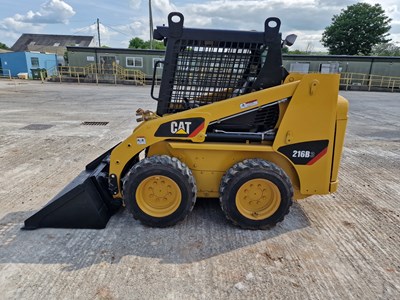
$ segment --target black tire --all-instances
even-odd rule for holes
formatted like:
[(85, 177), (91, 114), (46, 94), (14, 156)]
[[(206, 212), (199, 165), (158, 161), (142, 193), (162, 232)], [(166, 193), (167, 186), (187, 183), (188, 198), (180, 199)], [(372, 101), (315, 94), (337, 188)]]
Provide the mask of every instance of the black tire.
[[(293, 188), (290, 179), (283, 170), (273, 163), (260, 159), (248, 159), (236, 164), (228, 170), (221, 180), (220, 191), (220, 205), (227, 218), (235, 225), (239, 226), (245, 229), (267, 229), (272, 227), (284, 219), (285, 215), (287, 215), (292, 204), (293, 192)], [(247, 188), (250, 182), (256, 182), (259, 180), (266, 185), (266, 189), (262, 190), (261, 184), (256, 188), (252, 189), (249, 198), (253, 197), (261, 197), (262, 200), (256, 199), (257, 203), (263, 203), (268, 202), (259, 211), (267, 216), (258, 218), (258, 212), (254, 211), (250, 219), (250, 213), (242, 208), (238, 208), (239, 204), (253, 201), (245, 200), (250, 192)], [(264, 191), (271, 189), (275, 194), (271, 195)], [(271, 199), (275, 195), (274, 200), (263, 200), (268, 198), (268, 194)], [(243, 191), (240, 187), (246, 187)]]
[[(186, 165), (176, 158), (164, 155), (160, 156), (154, 156), (145, 158), (133, 166), (123, 180), (123, 192), (124, 202), (128, 210), (132, 213), (134, 218), (148, 226), (155, 227), (166, 227), (171, 226), (185, 219), (193, 208), (196, 200), (197, 189), (194, 178), (191, 171)], [(157, 184), (161, 184), (161, 179), (165, 179), (167, 183), (162, 182), (164, 188), (158, 192)], [(169, 206), (165, 207), (157, 207), (158, 203), (162, 205), (169, 202), (173, 203)], [(165, 197), (170, 197), (176, 200), (170, 200)], [(149, 195), (146, 194), (146, 190), (150, 190)], [(169, 196), (173, 194), (177, 197)], [(176, 199), (180, 199), (178, 204)], [(165, 209), (167, 214), (165, 216)]]

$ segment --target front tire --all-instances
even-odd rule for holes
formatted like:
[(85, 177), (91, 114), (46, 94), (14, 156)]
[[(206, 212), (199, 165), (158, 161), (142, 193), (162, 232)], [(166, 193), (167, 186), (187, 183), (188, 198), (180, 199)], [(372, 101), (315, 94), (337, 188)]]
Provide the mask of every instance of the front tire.
[(260, 159), (248, 159), (236, 164), (228, 170), (221, 180), (220, 191), (220, 201), (221, 207), (228, 219), (236, 225), (246, 229), (267, 229), (275, 226), (278, 222), (282, 221), (292, 205), (293, 189), (290, 179), (283, 170), (273, 163)]
[(124, 178), (123, 189), (124, 201), (127, 208), (133, 215), (134, 218), (140, 220), (143, 224), (154, 227), (166, 227), (171, 226), (185, 219), (193, 208), (195, 203), (197, 190), (194, 178), (190, 169), (177, 158), (162, 155), (148, 157), (135, 164)]

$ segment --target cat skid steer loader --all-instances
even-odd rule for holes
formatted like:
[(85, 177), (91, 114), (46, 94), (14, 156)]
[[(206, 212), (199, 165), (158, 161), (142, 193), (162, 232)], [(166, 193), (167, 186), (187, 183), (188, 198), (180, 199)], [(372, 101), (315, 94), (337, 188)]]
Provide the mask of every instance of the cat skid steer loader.
[(45, 207), (25, 221), (25, 230), (46, 227), (77, 228), (104, 228), (113, 212), (123, 205), (143, 224), (158, 227), (171, 226), (182, 220), (191, 212), (197, 198), (218, 198), (226, 217), (236, 225), (249, 229), (266, 229), (281, 221), (288, 212), (293, 200), (313, 195), (335, 192), (338, 185), (338, 173), (347, 120), (348, 102), (338, 94), (339, 74), (289, 74), (282, 66), (282, 46), (293, 44), (295, 36), (291, 35), (282, 41), (279, 18), (267, 18), (264, 32), (196, 29), (183, 27), (184, 17), (179, 12), (168, 15), (168, 26), (156, 27), (153, 37), (166, 43), (165, 59), (156, 63), (154, 70), (164, 67), (158, 96), (154, 96), (154, 82), (150, 95), (158, 101), (157, 112), (138, 110), (137, 115), (140, 123), (126, 139), (89, 164), (84, 171)]

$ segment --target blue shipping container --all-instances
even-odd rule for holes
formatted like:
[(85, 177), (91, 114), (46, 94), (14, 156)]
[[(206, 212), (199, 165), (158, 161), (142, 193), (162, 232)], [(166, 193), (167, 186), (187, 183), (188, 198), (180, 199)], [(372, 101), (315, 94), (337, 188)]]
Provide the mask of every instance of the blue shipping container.
[(2, 69), (3, 75), (8, 75), (9, 71), (12, 77), (17, 77), (19, 73), (28, 73), (29, 78), (32, 78), (32, 69), (46, 69), (48, 75), (54, 75), (57, 64), (57, 58), (56, 54), (50, 54), (31, 52), (10, 52), (6, 53), (0, 53), (0, 69)]

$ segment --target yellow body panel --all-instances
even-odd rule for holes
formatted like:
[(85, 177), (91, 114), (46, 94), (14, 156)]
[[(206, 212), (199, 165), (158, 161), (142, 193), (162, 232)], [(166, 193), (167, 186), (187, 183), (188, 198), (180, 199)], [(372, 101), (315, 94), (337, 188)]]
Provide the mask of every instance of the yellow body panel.
[[(304, 75), (290, 74), (282, 85), (236, 97), (141, 123), (130, 136), (114, 149), (111, 154), (109, 174), (113, 174), (117, 177), (118, 191), (114, 194), (115, 198), (122, 197), (120, 182), (121, 178), (128, 170), (132, 159), (145, 149), (147, 156), (165, 154), (176, 157), (185, 163), (192, 171), (196, 181), (199, 197), (218, 197), (220, 181), (225, 172), (237, 162), (250, 158), (260, 158), (273, 162), (283, 169), (291, 179), (295, 192), (295, 198), (302, 198), (308, 195), (329, 193), (336, 186), (337, 174), (343, 142), (347, 116), (342, 111), (347, 104), (347, 100), (338, 96), (339, 74), (310, 74)], [(285, 99), (289, 100), (280, 103), (280, 116), (276, 127), (277, 133), (274, 142), (228, 143), (204, 142), (209, 123), (271, 103)], [(285, 155), (278, 151), (281, 147), (306, 141), (328, 140), (328, 146), (324, 155), (311, 165), (301, 165), (295, 164)], [(196, 117), (204, 119), (204, 126), (193, 137), (182, 137), (177, 134), (172, 138), (154, 136), (157, 130), (162, 124), (176, 120)], [(242, 105), (249, 102), (253, 104), (248, 107)], [(335, 139), (340, 142), (335, 143)]]
[(336, 111), (338, 99), (338, 88), (340, 78), (338, 74), (315, 74), (303, 76), (313, 77), (308, 80), (301, 80), (289, 104), (284, 117), (281, 123), (273, 145), (274, 150), (277, 151), (282, 145), (300, 143), (300, 142), (318, 140), (329, 140), (327, 152), (323, 157), (312, 166), (304, 165), (296, 165), (296, 169), (299, 175), (300, 181), (300, 193), (304, 195), (319, 194), (324, 194), (329, 192), (331, 170), (334, 141), (336, 117)]
[(176, 157), (187, 165), (191, 169), (197, 185), (198, 191), (198, 196), (206, 198), (215, 197), (219, 197), (219, 188), (221, 179), (227, 170), (235, 164), (246, 159), (253, 158), (261, 158), (265, 160), (270, 161), (278, 165), (287, 173), (291, 180), (295, 190), (295, 195), (299, 188), (297, 174), (294, 168), (283, 155), (274, 152), (270, 145), (262, 145), (231, 143), (221, 143), (207, 142), (199, 144), (183, 142), (172, 142), (165, 141), (156, 144), (149, 148), (148, 156), (163, 154)]
[(347, 100), (339, 95), (338, 101), (337, 110), (335, 138), (335, 147), (333, 160), (332, 167), (331, 182), (330, 192), (335, 192), (337, 188), (338, 173), (342, 152), (344, 141), (344, 134), (347, 124), (347, 115), (349, 106)]

